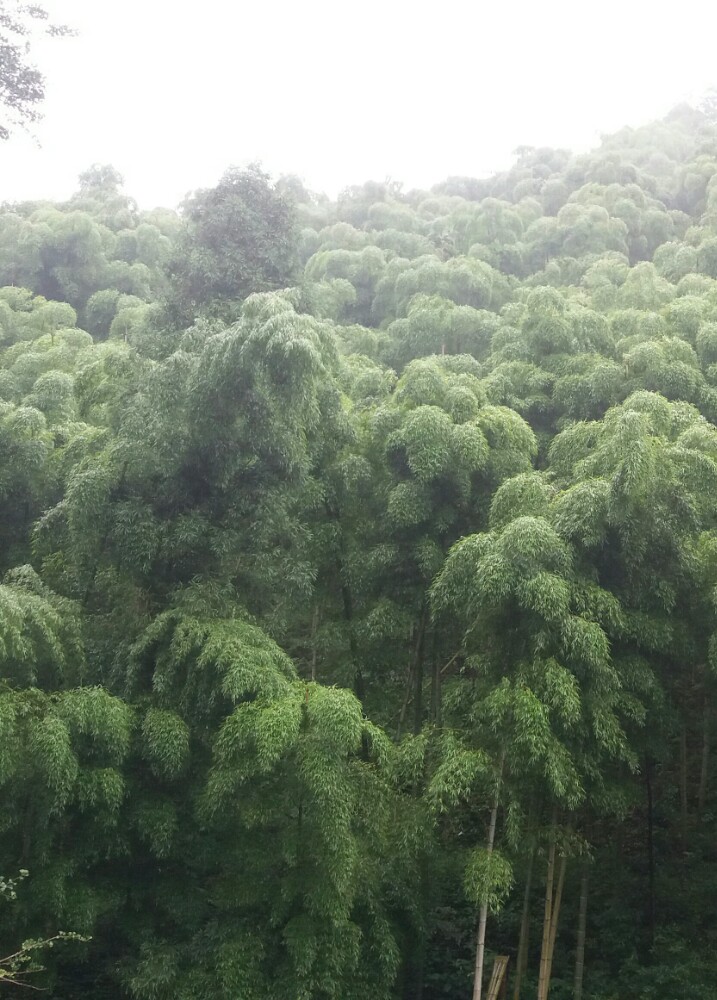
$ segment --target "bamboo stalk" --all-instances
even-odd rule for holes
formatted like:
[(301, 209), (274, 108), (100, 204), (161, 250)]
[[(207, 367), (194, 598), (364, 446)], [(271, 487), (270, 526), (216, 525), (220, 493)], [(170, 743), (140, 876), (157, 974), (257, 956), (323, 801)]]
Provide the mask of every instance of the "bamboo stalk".
[(574, 1000), (582, 1000), (583, 992), (584, 966), (588, 893), (588, 869), (587, 862), (584, 862), (581, 875), (577, 940), (574, 989)]
[(698, 813), (701, 817), (706, 804), (707, 792), (709, 777), (709, 771), (711, 744), (711, 734), (710, 730), (711, 716), (711, 708), (709, 699), (705, 696), (703, 723), (703, 740), (701, 761), (700, 779), (698, 793)]
[(311, 660), (311, 677), (312, 683), (316, 681), (317, 647), (316, 638), (319, 621), (319, 606), (317, 603), (314, 608), (314, 612), (312, 617), (311, 636), (312, 655)]
[(546, 1000), (547, 994), (546, 990), (548, 967), (548, 956), (552, 918), (553, 890), (555, 867), (557, 813), (554, 809), (552, 822), (546, 882), (544, 918), (538, 989), (538, 1000)]
[(496, 956), (488, 989), (487, 1000), (498, 1000), (507, 996), (507, 971), (509, 959), (508, 956)]
[(551, 910), (551, 921), (547, 962), (547, 971), (546, 980), (544, 988), (544, 1000), (548, 1000), (548, 996), (552, 973), (552, 967), (554, 951), (557, 934), (557, 930), (565, 878), (567, 859), (566, 855), (562, 853), (561, 857), (557, 887)]
[(521, 921), (518, 951), (516, 962), (516, 977), (513, 994), (513, 1000), (520, 1000), (520, 993), (523, 979), (527, 966), (528, 945), (530, 924), (530, 896), (535, 849), (534, 847), (530, 854), (526, 876), (523, 906)]
[[(488, 909), (487, 902), (482, 903), (480, 910), (476, 947), (473, 992), (473, 1000), (481, 1000), (484, 961), (485, 953), (485, 939)], [(501, 786), (505, 757), (504, 751), (501, 756), (490, 820), (487, 844), (487, 852), (489, 858), (492, 853), (494, 845)]]
[(423, 691), (426, 611), (423, 607), (419, 624), (418, 636), (414, 658), (414, 710), (413, 731), (415, 735), (419, 735), (421, 731), (423, 722)]
[(441, 717), (441, 673), (436, 651), (437, 641), (437, 633), (434, 629), (432, 640), (431, 688), (431, 719), (436, 725), (440, 725)]
[(654, 846), (654, 805), (651, 775), (651, 759), (646, 755), (645, 764), (645, 774), (647, 805), (647, 832), (648, 878), (648, 928), (650, 949), (654, 943), (656, 917), (655, 894), (655, 869)]
[(680, 732), (680, 777), (679, 781), (680, 787), (680, 801), (681, 831), (683, 846), (686, 846), (687, 840), (688, 810), (687, 785), (688, 778), (687, 771), (687, 735), (686, 724), (683, 722)]

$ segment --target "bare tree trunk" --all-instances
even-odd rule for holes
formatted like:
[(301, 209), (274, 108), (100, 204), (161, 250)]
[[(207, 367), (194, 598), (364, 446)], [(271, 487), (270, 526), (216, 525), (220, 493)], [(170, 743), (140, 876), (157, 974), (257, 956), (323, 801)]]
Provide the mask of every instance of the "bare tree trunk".
[(513, 1000), (520, 1000), (520, 993), (523, 979), (527, 966), (527, 962), (530, 922), (530, 895), (532, 883), (532, 875), (535, 852), (535, 848), (533, 848), (530, 855), (527, 869), (518, 950), (516, 962), (516, 976), (513, 994)]
[(548, 991), (550, 987), (550, 976), (552, 965), (552, 950), (555, 946), (555, 937), (557, 933), (558, 917), (560, 910), (560, 902), (563, 892), (563, 882), (565, 878), (565, 857), (561, 858), (557, 889), (554, 895), (553, 890), (555, 883), (555, 858), (558, 817), (557, 809), (554, 809), (550, 833), (550, 848), (548, 852), (548, 870), (545, 882), (545, 913), (543, 917), (543, 939), (540, 950), (540, 971), (538, 975), (538, 1000), (548, 1000)]
[(647, 804), (647, 843), (648, 865), (648, 938), (650, 950), (654, 943), (656, 917), (655, 896), (655, 872), (654, 849), (654, 809), (650, 759), (646, 755), (645, 769)]
[(423, 723), (423, 689), (426, 612), (425, 607), (421, 613), (414, 662), (414, 712), (413, 731), (415, 735), (420, 734)]
[(555, 944), (557, 935), (557, 930), (563, 892), (567, 859), (564, 853), (561, 856), (557, 888), (551, 909), (551, 923), (549, 941), (549, 947), (547, 961), (547, 967), (544, 990), (544, 1000), (547, 1000), (549, 991), (552, 973), (552, 967)]
[(588, 864), (585, 860), (582, 868), (580, 888), (580, 897), (577, 938), (574, 992), (574, 1000), (582, 1000), (583, 992), (584, 964), (586, 932), (586, 926), (588, 895)]
[(432, 872), (425, 853), (421, 858), (420, 866), (421, 926), (412, 1000), (423, 1000), (425, 987), (426, 960), (427, 946), (427, 929), (426, 922), (431, 909), (432, 885)]
[[(486, 902), (481, 905), (479, 919), (476, 948), (473, 993), (473, 1000), (481, 1000), (485, 947), (485, 939), (488, 909)], [(501, 786), (505, 757), (504, 751), (501, 756), (489, 826), (487, 845), (488, 858), (492, 854), (494, 845)]]
[(679, 774), (680, 792), (680, 800), (681, 832), (683, 847), (685, 847), (687, 843), (688, 808), (687, 785), (688, 778), (687, 757), (687, 734), (686, 725), (683, 721), (680, 732), (680, 770)]
[(317, 646), (316, 639), (317, 632), (319, 621), (319, 605), (316, 603), (312, 619), (311, 636), (312, 649), (311, 670), (311, 678), (312, 682), (316, 681)]
[(700, 779), (698, 793), (698, 814), (702, 816), (706, 803), (707, 792), (709, 777), (709, 772), (711, 741), (710, 723), (711, 721), (711, 706), (708, 697), (705, 696), (703, 723), (703, 741), (701, 761)]
[(431, 719), (436, 725), (440, 725), (441, 717), (441, 671), (437, 656), (436, 646), (437, 644), (437, 634), (434, 629), (432, 643), (432, 662), (431, 685)]
[(397, 730), (397, 739), (400, 740), (402, 729), (407, 713), (411, 698), (411, 694), (413, 689), (413, 669), (414, 665), (412, 652), (409, 656), (406, 678), (405, 694), (400, 713)]
[(548, 856), (548, 863), (546, 884), (543, 930), (538, 987), (538, 1000), (544, 1000), (545, 994), (545, 985), (547, 977), (547, 965), (552, 917), (553, 889), (554, 880), (556, 847), (555, 842), (555, 820), (554, 818), (551, 835), (551, 839)]

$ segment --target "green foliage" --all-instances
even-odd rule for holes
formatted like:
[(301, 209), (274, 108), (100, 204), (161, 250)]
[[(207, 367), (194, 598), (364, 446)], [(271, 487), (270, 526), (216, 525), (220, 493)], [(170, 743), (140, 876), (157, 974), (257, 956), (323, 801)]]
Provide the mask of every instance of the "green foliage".
[(169, 268), (171, 282), (170, 303), (180, 318), (192, 318), (201, 309), (220, 309), (227, 300), (242, 300), (252, 293), (285, 286), (292, 275), (296, 258), (296, 239), (293, 202), (269, 183), (269, 176), (254, 166), (245, 171), (229, 170), (215, 188), (196, 192), (183, 205), (184, 226), (179, 236)]
[(49, 592), (31, 567), (24, 566), (8, 572), (0, 589), (0, 660), (5, 678), (23, 686), (35, 685), (41, 676), (45, 684), (51, 678), (54, 683), (66, 677), (78, 680), (83, 676), (83, 653), (76, 608), (71, 603)]
[[(430, 192), (405, 192), (393, 181), (348, 189), (335, 202), (308, 192), (298, 180), (236, 170), (174, 211), (140, 212), (113, 167), (93, 165), (68, 203), (5, 206), (0, 213), (0, 746), (0, 872), (33, 872), (16, 893), (17, 875), (0, 879), (0, 935), (16, 978), (42, 964), (35, 981), (54, 997), (313, 1000), (448, 1000), (470, 989), (477, 908), (488, 907), (488, 948), (516, 957), (524, 886), (533, 865), (526, 918), (536, 925), (550, 844), (566, 862), (550, 996), (572, 997), (581, 874), (591, 866), (584, 997), (616, 1000), (713, 994), (714, 801), (713, 726), (717, 648), (717, 135), (712, 115), (682, 106), (661, 122), (608, 137), (590, 154), (523, 147), (511, 169), (487, 179), (452, 178)], [(87, 947), (48, 948), (57, 926), (74, 927)], [(532, 925), (526, 991), (538, 972), (537, 927)]]
[(478, 904), (486, 904), (491, 912), (498, 912), (506, 900), (513, 884), (513, 872), (509, 861), (497, 851), (487, 852), (486, 848), (477, 848), (472, 853), (466, 869), (465, 880), (465, 890), (469, 899)]

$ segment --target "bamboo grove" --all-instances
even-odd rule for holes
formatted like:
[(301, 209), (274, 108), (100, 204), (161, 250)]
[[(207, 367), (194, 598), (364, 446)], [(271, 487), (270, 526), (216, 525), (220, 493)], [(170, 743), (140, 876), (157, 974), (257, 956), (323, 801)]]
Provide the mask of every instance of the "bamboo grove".
[(453, 177), (426, 193), (385, 181), (345, 190), (336, 201), (310, 193), (294, 176), (273, 181), (257, 168), (229, 171), (216, 188), (192, 194), (180, 210), (139, 211), (111, 167), (92, 167), (67, 203), (4, 204), (0, 216), (0, 936), (4, 956), (60, 935), (25, 964), (1, 963), (0, 993), (23, 996), (28, 982), (63, 1000), (445, 1000), (485, 998), (494, 956), (508, 956), (508, 995), (516, 1000), (708, 1000), (717, 975), (714, 719), (717, 653), (717, 128), (709, 112), (684, 105), (657, 123), (618, 132), (589, 154), (523, 147), (513, 168), (486, 180)]

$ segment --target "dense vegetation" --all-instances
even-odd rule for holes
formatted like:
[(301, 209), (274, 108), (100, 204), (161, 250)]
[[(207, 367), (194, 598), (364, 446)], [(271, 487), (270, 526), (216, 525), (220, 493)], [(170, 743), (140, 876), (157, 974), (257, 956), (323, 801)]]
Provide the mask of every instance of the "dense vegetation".
[(510, 955), (510, 996), (532, 1000), (708, 1000), (717, 980), (717, 791), (713, 747), (717, 652), (717, 132), (710, 114), (682, 105), (660, 122), (609, 137), (591, 154), (523, 148), (511, 170), (483, 181), (454, 176), (427, 193), (378, 182), (347, 190), (334, 202), (311, 194), (292, 176), (274, 183), (257, 168), (229, 172), (215, 189), (194, 193), (180, 210), (139, 211), (111, 167), (92, 167), (69, 202), (3, 205), (0, 219), (0, 938), (6, 956), (25, 939), (77, 933), (45, 953), (33, 982), (61, 1000), (451, 1000), (470, 996), (477, 962), (487, 981), (494, 953)]

